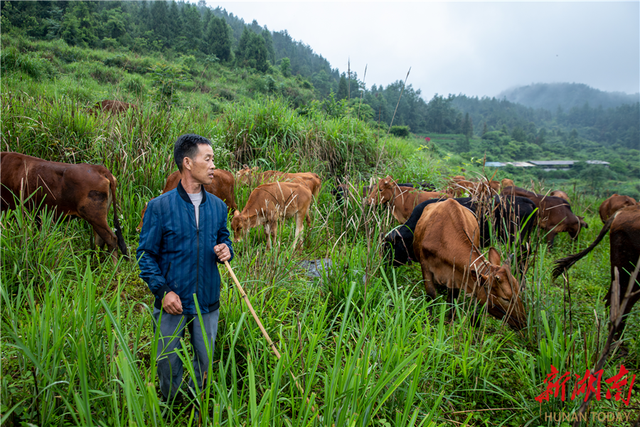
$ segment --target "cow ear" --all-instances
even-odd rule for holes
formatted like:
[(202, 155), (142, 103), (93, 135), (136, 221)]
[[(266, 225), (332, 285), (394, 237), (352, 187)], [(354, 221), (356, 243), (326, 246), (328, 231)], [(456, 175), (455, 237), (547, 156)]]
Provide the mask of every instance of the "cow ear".
[(490, 263), (497, 266), (501, 265), (501, 259), (500, 255), (496, 249), (492, 247), (489, 249), (488, 258)]

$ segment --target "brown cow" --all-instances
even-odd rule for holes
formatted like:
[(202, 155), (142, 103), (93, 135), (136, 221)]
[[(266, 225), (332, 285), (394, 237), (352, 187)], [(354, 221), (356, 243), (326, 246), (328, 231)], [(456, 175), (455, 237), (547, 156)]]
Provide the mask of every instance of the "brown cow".
[(507, 178), (503, 178), (500, 183), (500, 188), (503, 189), (507, 187), (515, 187), (513, 180)]
[(626, 206), (614, 213), (607, 221), (594, 242), (584, 250), (574, 255), (555, 261), (556, 266), (553, 272), (553, 277), (555, 278), (569, 268), (595, 248), (610, 229), (610, 248), (611, 280), (609, 290), (605, 297), (606, 305), (610, 306), (613, 291), (612, 287), (615, 280), (617, 270), (620, 287), (619, 298), (620, 303), (626, 294), (628, 287), (632, 286), (631, 296), (623, 312), (622, 320), (615, 333), (615, 337), (619, 337), (625, 325), (626, 317), (640, 297), (640, 285), (638, 281), (630, 285), (631, 275), (636, 267), (640, 257), (640, 205)]
[(561, 232), (567, 232), (573, 240), (577, 237), (582, 228), (588, 228), (588, 224), (585, 222), (583, 217), (577, 216), (572, 212), (569, 203), (562, 198), (550, 196), (540, 195), (518, 187), (507, 187), (502, 191), (502, 195), (526, 197), (533, 201), (538, 209), (538, 224), (541, 229), (547, 232), (546, 239), (549, 246), (552, 246), (556, 235)]
[[(94, 243), (99, 248), (106, 244), (115, 263), (117, 259), (115, 252), (117, 246), (128, 260), (127, 249), (118, 219), (116, 205), (116, 179), (107, 168), (101, 165), (81, 164), (71, 164), (49, 161), (14, 152), (1, 152), (0, 156), (2, 185), (0, 190), (1, 210), (16, 208), (14, 197), (27, 197), (34, 193), (26, 204), (31, 209), (45, 206), (55, 211), (54, 216), (58, 218), (66, 216), (83, 218), (93, 227), (95, 239)], [(115, 235), (107, 221), (107, 215), (113, 201), (113, 221), (115, 228)]]
[(548, 194), (553, 197), (557, 197), (561, 198), (570, 203), (570, 199), (567, 193), (561, 190), (555, 190)]
[(89, 110), (91, 113), (96, 114), (100, 112), (105, 113), (119, 114), (120, 113), (127, 112), (130, 108), (137, 112), (138, 108), (135, 104), (133, 104), (115, 100), (104, 100), (98, 102), (92, 106)]
[(448, 194), (455, 198), (464, 197), (465, 193), (469, 193), (471, 197), (482, 197), (487, 198), (498, 194), (500, 185), (497, 181), (484, 179), (483, 177), (479, 182), (463, 179), (459, 176), (455, 176), (450, 181), (447, 186), (446, 190)]
[(445, 285), (450, 291), (450, 295), (461, 288), (467, 295), (475, 295), (487, 308), (490, 314), (500, 319), (507, 316), (507, 323), (516, 329), (521, 329), (527, 322), (524, 306), (519, 295), (520, 286), (511, 273), (509, 267), (501, 264), (500, 256), (494, 248), (489, 249), (488, 260), (477, 250), (480, 245), (480, 232), (477, 220), (473, 213), (451, 198), (442, 202), (426, 205), (416, 226), (413, 247), (417, 260), (420, 264), (427, 294), (433, 298), (437, 296), (435, 284)]
[(395, 180), (390, 176), (380, 179), (372, 189), (365, 201), (366, 205), (390, 204), (392, 209), (392, 213), (398, 222), (403, 223), (410, 217), (413, 210), (417, 205), (427, 200), (435, 198), (447, 198), (447, 194), (439, 192), (428, 192), (416, 190), (412, 187), (405, 187), (399, 186)]
[[(228, 207), (229, 212), (230, 211), (238, 209), (235, 200), (234, 177), (231, 172), (221, 169), (215, 169), (213, 181), (210, 184), (204, 185), (204, 190), (220, 198)], [(176, 188), (181, 178), (181, 174), (179, 170), (172, 173), (166, 180), (162, 193), (163, 194)], [(136, 229), (138, 232), (142, 229), (144, 217), (147, 207), (146, 203), (141, 213), (141, 219), (139, 224)]]
[(272, 248), (271, 237), (277, 235), (277, 219), (296, 217), (296, 227), (293, 247), (295, 248), (299, 235), (304, 227), (303, 221), (306, 219), (308, 225), (310, 225), (309, 211), (313, 198), (311, 191), (306, 185), (292, 182), (276, 182), (258, 186), (251, 193), (244, 209), (240, 212), (236, 210), (231, 222), (231, 227), (234, 233), (234, 241), (239, 242), (250, 229), (262, 224), (268, 239), (268, 248)]
[(244, 185), (248, 186), (257, 185), (274, 182), (293, 182), (303, 184), (307, 186), (311, 190), (314, 197), (317, 197), (321, 188), (322, 181), (316, 173), (310, 172), (290, 173), (273, 170), (268, 170), (260, 173), (256, 167), (250, 169), (246, 165), (236, 173), (236, 182), (240, 185)]
[(599, 210), (599, 214), (602, 221), (604, 223), (617, 211), (622, 208), (628, 206), (632, 206), (637, 204), (636, 200), (631, 197), (623, 195), (614, 194), (606, 200), (600, 205)]

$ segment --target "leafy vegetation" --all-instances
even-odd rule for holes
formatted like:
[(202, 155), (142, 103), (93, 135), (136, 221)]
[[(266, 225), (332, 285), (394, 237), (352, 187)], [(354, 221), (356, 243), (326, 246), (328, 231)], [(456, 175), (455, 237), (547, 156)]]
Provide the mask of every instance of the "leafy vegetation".
[[(21, 208), (0, 213), (2, 261), (0, 297), (2, 302), (0, 425), (258, 425), (485, 426), (556, 425), (544, 413), (576, 410), (579, 400), (536, 402), (551, 366), (580, 375), (595, 363), (604, 342), (608, 314), (603, 301), (609, 283), (608, 238), (559, 283), (550, 280), (551, 261), (585, 247), (601, 229), (596, 209), (601, 201), (578, 176), (577, 187), (566, 186), (575, 213), (583, 215), (590, 226), (575, 242), (560, 235), (553, 250), (539, 244), (543, 236), (535, 236), (527, 272), (515, 271), (523, 284), (529, 327), (518, 333), (483, 313), (474, 323), (475, 304), (464, 297), (454, 303), (454, 320), (443, 298), (426, 299), (418, 265), (392, 269), (385, 264), (380, 236), (396, 225), (389, 211), (363, 206), (360, 195), (369, 178), (389, 174), (404, 182), (427, 181), (441, 187), (448, 175), (491, 173), (481, 167), (483, 153), (496, 146), (467, 132), (480, 126), (470, 113), (465, 134), (432, 134), (431, 142), (387, 135), (387, 126), (377, 126), (366, 103), (333, 95), (320, 99), (309, 81), (296, 74), (293, 54), (288, 67), (270, 67), (263, 73), (227, 63), (211, 53), (155, 54), (152, 46), (163, 46), (163, 38), (148, 39), (128, 33), (143, 51), (90, 48), (98, 29), (83, 33), (83, 6), (57, 2), (47, 17), (37, 14), (41, 4), (11, 3), (36, 37), (52, 33), (51, 40), (37, 41), (5, 29), (7, 2), (3, 2), (1, 134), (2, 148), (51, 160), (105, 164), (118, 179), (117, 197), (124, 237), (130, 249), (137, 247), (136, 228), (144, 202), (160, 193), (166, 177), (175, 169), (170, 148), (180, 133), (195, 132), (213, 140), (217, 167), (234, 170), (243, 163), (282, 170), (319, 172), (325, 184), (313, 206), (313, 221), (300, 248), (290, 248), (292, 224), (279, 228), (279, 244), (269, 251), (259, 229), (237, 245), (233, 267), (283, 358), (275, 359), (224, 270), (220, 326), (206, 391), (188, 399), (204, 416), (200, 424), (190, 404), (174, 417), (158, 396), (154, 354), (156, 339), (151, 323), (152, 296), (138, 276), (137, 263), (121, 261), (115, 268), (107, 255), (89, 251), (91, 231), (82, 221), (52, 221), (50, 212), (32, 213)], [(623, 339), (629, 354), (610, 359), (602, 378), (616, 375), (621, 362), (634, 374), (640, 367), (640, 320), (635, 309)], [(106, 15), (92, 22), (100, 26), (131, 6), (187, 15), (186, 4), (124, 3), (86, 5)], [(103, 98), (135, 102), (139, 108), (120, 115), (91, 115), (87, 108)], [(338, 205), (330, 191), (348, 175), (354, 197)], [(594, 411), (627, 413), (629, 407), (618, 401), (604, 398), (591, 404)], [(308, 277), (303, 261), (329, 258), (332, 267), (320, 270), (321, 278)], [(245, 205), (250, 189), (237, 188), (238, 205)], [(536, 191), (548, 191), (550, 182), (535, 179)], [(505, 260), (512, 249), (495, 242)], [(71, 44), (57, 36), (75, 31)], [(630, 407), (638, 406), (637, 380)], [(525, 143), (500, 130), (498, 137)], [(513, 177), (509, 170), (500, 170), (496, 178)], [(438, 98), (438, 107), (450, 108), (449, 100)], [(527, 186), (529, 177), (521, 176), (516, 183)], [(67, 10), (79, 21), (63, 19)], [(459, 151), (456, 144), (470, 144)]]

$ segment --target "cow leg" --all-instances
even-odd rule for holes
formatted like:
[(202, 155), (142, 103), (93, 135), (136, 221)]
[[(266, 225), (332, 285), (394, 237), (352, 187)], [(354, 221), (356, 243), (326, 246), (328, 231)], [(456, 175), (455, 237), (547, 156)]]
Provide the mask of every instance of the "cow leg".
[(107, 214), (109, 209), (110, 203), (108, 196), (101, 192), (92, 191), (83, 203), (78, 205), (78, 212), (79, 216), (88, 222), (92, 227), (94, 231), (94, 243), (100, 247), (106, 244), (111, 255), (114, 263), (117, 263), (117, 238), (109, 226), (107, 219)]
[(293, 246), (295, 250), (296, 246), (299, 236), (302, 231), (304, 227), (304, 222), (306, 217), (308, 220), (308, 217), (307, 212), (303, 212), (299, 211), (295, 214), (296, 226), (293, 245)]
[(449, 308), (451, 316), (451, 321), (452, 323), (455, 319), (455, 306), (454, 304), (459, 296), (460, 290), (459, 288), (451, 288), (447, 288), (448, 297), (447, 297), (449, 305)]
[(268, 221), (264, 223), (264, 229), (265, 235), (267, 239), (267, 248), (270, 249), (271, 249), (271, 225), (269, 221)]
[(557, 234), (557, 233), (554, 229), (547, 234), (546, 238), (549, 249), (553, 248), (553, 246), (554, 240)]
[(424, 285), (425, 283), (425, 289), (428, 296), (435, 300), (437, 297), (437, 292), (435, 286), (435, 280), (434, 276), (429, 267), (428, 262), (421, 260), (420, 262), (423, 275)]

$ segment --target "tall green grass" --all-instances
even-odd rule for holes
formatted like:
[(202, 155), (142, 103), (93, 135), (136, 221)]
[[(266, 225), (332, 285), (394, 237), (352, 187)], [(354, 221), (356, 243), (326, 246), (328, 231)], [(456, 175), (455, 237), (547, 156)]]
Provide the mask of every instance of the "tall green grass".
[[(313, 220), (300, 246), (292, 249), (293, 225), (279, 226), (278, 244), (268, 251), (262, 230), (252, 231), (245, 241), (234, 245), (236, 256), (232, 265), (282, 357), (277, 361), (224, 272), (219, 330), (205, 389), (190, 397), (179, 415), (171, 416), (157, 389), (155, 340), (150, 313), (153, 301), (133, 262), (113, 266), (108, 257), (87, 251), (92, 233), (82, 221), (53, 221), (51, 213), (34, 214), (20, 208), (2, 213), (1, 358), (0, 424), (121, 426), (126, 425), (423, 426), (458, 425), (513, 426), (554, 425), (544, 419), (544, 412), (576, 410), (578, 401), (553, 399), (540, 405), (536, 400), (551, 366), (580, 375), (594, 364), (604, 343), (607, 314), (602, 298), (608, 286), (608, 245), (604, 243), (571, 270), (565, 281), (551, 281), (551, 261), (587, 245), (601, 229), (593, 197), (577, 197), (571, 207), (591, 224), (576, 242), (560, 235), (551, 251), (534, 235), (524, 271), (511, 267), (524, 288), (522, 293), (528, 316), (528, 327), (518, 333), (484, 313), (474, 323), (476, 304), (463, 296), (451, 306), (441, 297), (433, 301), (425, 297), (419, 265), (393, 269), (384, 264), (381, 237), (397, 224), (387, 209), (363, 206), (361, 191), (369, 177), (389, 174), (403, 181), (428, 180), (439, 185), (443, 176), (471, 166), (427, 152), (411, 140), (382, 139), (375, 130), (352, 118), (330, 119), (316, 113), (300, 116), (281, 97), (243, 99), (243, 87), (225, 98), (223, 88), (212, 85), (211, 93), (180, 91), (176, 105), (164, 110), (153, 101), (154, 90), (142, 68), (154, 65), (152, 59), (72, 48), (58, 42), (35, 46), (26, 40), (2, 41), (7, 54), (42, 56), (45, 50), (53, 51), (52, 66), (65, 72), (50, 78), (45, 72), (39, 80), (18, 66), (2, 74), (2, 148), (56, 161), (102, 163), (118, 178), (117, 202), (127, 244), (135, 249), (140, 209), (148, 199), (159, 194), (167, 176), (174, 170), (171, 146), (179, 134), (193, 131), (213, 140), (217, 166), (233, 170), (244, 162), (270, 169), (320, 172), (325, 183), (312, 208)], [(603, 377), (613, 376), (622, 360), (629, 370), (638, 370), (638, 315), (629, 320), (625, 340), (630, 355), (609, 361)], [(114, 95), (137, 103), (141, 110), (117, 116), (90, 115), (86, 109), (94, 101)], [(300, 262), (324, 258), (332, 261), (320, 278), (309, 278)], [(345, 181), (347, 175), (352, 194), (339, 204), (330, 192), (338, 178)], [(120, 66), (116, 85), (101, 83), (89, 72)], [(242, 77), (214, 66), (206, 73), (241, 86)], [(597, 411), (626, 410), (617, 402), (603, 399), (592, 404)], [(492, 239), (505, 260), (517, 249), (514, 243)], [(251, 189), (239, 188), (236, 195), (240, 208), (247, 202)], [(187, 362), (190, 350), (187, 345), (178, 351)], [(202, 419), (196, 419), (194, 408), (199, 408)]]

